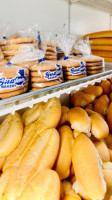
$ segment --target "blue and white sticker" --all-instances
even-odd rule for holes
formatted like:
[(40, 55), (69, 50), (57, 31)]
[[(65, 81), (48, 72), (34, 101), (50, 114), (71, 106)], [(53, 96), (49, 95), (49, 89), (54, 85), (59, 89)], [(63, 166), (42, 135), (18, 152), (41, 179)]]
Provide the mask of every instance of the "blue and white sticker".
[(18, 71), (18, 76), (13, 77), (15, 78), (11, 78), (1, 77), (0, 80), (0, 88), (2, 89), (6, 89), (15, 88), (19, 86), (24, 86), (24, 85), (28, 79), (28, 78), (25, 74), (25, 73), (24, 69), (22, 69)]
[(76, 68), (74, 67), (70, 68), (70, 73), (73, 75), (79, 75), (85, 72), (86, 72), (86, 67), (85, 62), (81, 61), (80, 63), (80, 67)]
[(52, 72), (53, 71), (46, 71), (44, 74), (44, 78), (48, 80), (48, 81), (52, 80), (56, 80), (58, 78), (63, 76), (62, 67), (61, 65), (57, 64), (56, 65), (57, 69), (56, 70)]

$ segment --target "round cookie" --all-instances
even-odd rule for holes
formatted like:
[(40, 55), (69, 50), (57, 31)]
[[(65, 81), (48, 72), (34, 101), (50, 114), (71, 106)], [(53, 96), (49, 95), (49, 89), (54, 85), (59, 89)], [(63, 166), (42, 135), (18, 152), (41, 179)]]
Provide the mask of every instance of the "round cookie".
[[(39, 70), (37, 71), (32, 71), (31, 70), (30, 75), (34, 77), (39, 77), (44, 76), (46, 71)], [(52, 72), (55, 70), (50, 70)]]
[(29, 70), (27, 68), (23, 68), (18, 66), (10, 65), (11, 66), (6, 65), (1, 67), (0, 68), (0, 92), (3, 93), (14, 91), (18, 89), (20, 89), (24, 87), (24, 86), (28, 84), (29, 76)]
[(54, 48), (52, 47), (48, 47), (47, 46), (46, 51), (51, 52), (56, 52)]
[(36, 71), (37, 72), (39, 70), (43, 70), (41, 71), (46, 70), (44, 71), (51, 70), (55, 70), (58, 68), (56, 66), (57, 62), (53, 61), (47, 61), (39, 63), (34, 66), (30, 67), (30, 71), (34, 71), (32, 72)]
[(7, 51), (3, 51), (4, 56), (6, 57), (7, 56), (15, 56), (18, 52), (18, 50), (5, 50)]
[(97, 61), (99, 62), (94, 62), (86, 63), (86, 66), (102, 66), (103, 64), (103, 62), (101, 61)]
[(96, 66), (88, 67), (86, 66), (87, 71), (91, 70), (89, 71), (93, 70), (97, 70), (98, 69), (99, 70), (105, 67), (101, 66)]
[(3, 59), (5, 60), (0, 61), (0, 67), (6, 65), (7, 64), (7, 60)]
[(25, 67), (29, 68), (37, 64), (39, 62), (37, 61), (28, 61), (30, 62), (17, 63), (16, 65), (18, 66)]
[(93, 75), (99, 73), (104, 72), (104, 69), (99, 69), (101, 70), (97, 70), (87, 71), (88, 76), (89, 75)]
[(62, 60), (58, 62), (62, 65), (62, 66), (64, 69), (74, 67), (79, 67), (81, 63), (80, 62), (82, 61), (69, 59), (67, 60)]
[[(34, 83), (32, 82), (36, 83), (40, 83), (48, 81), (49, 82), (51, 80), (48, 80), (43, 77), (31, 77), (31, 82)], [(55, 79), (55, 81), (58, 80), (62, 80), (64, 78), (62, 77), (57, 77), (59, 78)]]
[(17, 44), (26, 43), (30, 43), (37, 42), (37, 39), (33, 38), (20, 38), (22, 37), (13, 39), (6, 40), (8, 39), (1, 41), (0, 42), (0, 46), (11, 44)]
[(103, 58), (98, 56), (90, 55), (92, 56), (81, 57), (80, 59), (85, 61), (86, 63), (91, 62), (96, 62), (101, 61), (99, 62), (103, 61)]
[(86, 75), (86, 73), (78, 75), (67, 75), (63, 77), (67, 80), (73, 80), (85, 77)]
[(4, 58), (8, 61), (9, 61), (14, 57), (12, 56), (7, 56)]
[(55, 56), (56, 58), (56, 53), (54, 52), (46, 51), (45, 56)]
[(57, 57), (55, 56), (48, 55), (50, 56), (47, 55), (46, 57), (46, 54), (44, 58), (47, 60), (57, 60)]
[(47, 82), (49, 81), (42, 83), (31, 83), (31, 87), (35, 88), (39, 88), (37, 89), (41, 88), (55, 85), (59, 84), (63, 81), (59, 80), (53, 80), (55, 81), (51, 81)]
[[(2, 51), (6, 51), (9, 50), (7, 51), (12, 50), (17, 50), (23, 46), (24, 45), (28, 45), (25, 43), (21, 43), (23, 44), (12, 44), (4, 46), (1, 47)], [(32, 43), (30, 44), (37, 48), (38, 46), (37, 42)]]
[(4, 93), (0, 93), (0, 100), (8, 98), (19, 95), (20, 94), (25, 93), (27, 91), (28, 87), (28, 85), (18, 90), (10, 92)]

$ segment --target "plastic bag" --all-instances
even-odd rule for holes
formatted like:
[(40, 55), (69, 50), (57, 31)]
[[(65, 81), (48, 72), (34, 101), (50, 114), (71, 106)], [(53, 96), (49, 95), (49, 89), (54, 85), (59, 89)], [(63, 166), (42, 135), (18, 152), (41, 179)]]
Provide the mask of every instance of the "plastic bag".
[(31, 87), (31, 91), (38, 90), (36, 89), (41, 89), (46, 87), (56, 85), (62, 82), (63, 82), (63, 75), (62, 66), (57, 62), (59, 61), (45, 61), (44, 56), (43, 54), (40, 59), (40, 56), (38, 56), (39, 63), (38, 63), (35, 65), (31, 67), (30, 66), (30, 71), (31, 85), (30, 83)]
[(60, 63), (62, 65), (63, 69), (64, 79), (67, 80), (67, 81), (76, 79), (81, 78), (86, 76), (86, 69), (85, 62), (81, 61), (77, 59), (70, 58), (70, 55), (74, 41), (74, 40), (73, 36), (71, 36), (67, 34), (62, 34), (61, 36), (61, 34), (57, 36), (57, 42), (60, 48), (63, 51), (65, 55), (64, 60), (61, 60)]
[(76, 43), (74, 45), (75, 49), (79, 51), (80, 52), (80, 56), (78, 56), (80, 60), (82, 60), (86, 62), (86, 67), (87, 75), (92, 75), (103, 72), (104, 70), (105, 72), (105, 66), (104, 59), (101, 57), (95, 56), (91, 54), (91, 49), (89, 41), (89, 38), (84, 39), (86, 40), (80, 40)]

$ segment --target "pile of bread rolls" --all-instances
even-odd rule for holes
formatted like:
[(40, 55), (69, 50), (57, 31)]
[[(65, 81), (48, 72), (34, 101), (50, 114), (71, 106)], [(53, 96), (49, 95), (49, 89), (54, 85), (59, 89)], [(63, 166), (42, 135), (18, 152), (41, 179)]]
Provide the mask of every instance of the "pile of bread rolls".
[(111, 97), (111, 79), (104, 81), (97, 85), (90, 85), (82, 91), (74, 93), (71, 97), (70, 102), (70, 108), (62, 106), (58, 98), (52, 98), (47, 103), (41, 102), (33, 106), (33, 108), (27, 109), (21, 117), (17, 112), (13, 115), (9, 114), (0, 125), (0, 167), (1, 171), (0, 182), (0, 199), (3, 200), (69, 200), (112, 200), (112, 136), (111, 132), (112, 128), (112, 119), (111, 112), (112, 108)]

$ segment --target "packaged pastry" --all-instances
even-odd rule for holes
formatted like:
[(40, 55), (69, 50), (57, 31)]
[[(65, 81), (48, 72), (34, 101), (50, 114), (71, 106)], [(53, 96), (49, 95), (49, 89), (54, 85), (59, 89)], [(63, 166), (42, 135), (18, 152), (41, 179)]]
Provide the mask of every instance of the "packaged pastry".
[(58, 62), (54, 61), (45, 61), (44, 56), (45, 52), (41, 50), (37, 50), (41, 52), (38, 53), (41, 54), (41, 58), (39, 61), (39, 55), (38, 57), (39, 63), (38, 63), (35, 65), (31, 67), (30, 68), (30, 76), (31, 86), (31, 90), (38, 89), (44, 88), (50, 86), (56, 85), (62, 82), (63, 82), (63, 76), (62, 67)]
[(76, 44), (75, 42), (75, 47), (79, 52), (80, 50), (81, 57), (78, 58), (86, 62), (86, 65), (87, 75), (92, 75), (103, 72), (104, 70), (105, 72), (105, 68), (104, 59), (101, 57), (92, 55), (90, 46), (89, 41), (88, 37), (86, 40), (79, 40)]
[(66, 34), (62, 34), (64, 35), (58, 35), (57, 38), (57, 42), (59, 46), (64, 53), (65, 57), (64, 56), (64, 60), (60, 60), (59, 62), (62, 66), (63, 70), (64, 80), (68, 80), (67, 81), (76, 79), (81, 78), (86, 76), (86, 69), (85, 62), (77, 59), (73, 59), (69, 58), (71, 50), (72, 50), (72, 47), (74, 42), (74, 38), (73, 38), (70, 36)]

